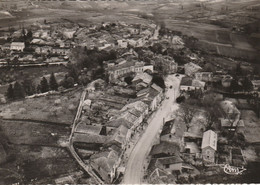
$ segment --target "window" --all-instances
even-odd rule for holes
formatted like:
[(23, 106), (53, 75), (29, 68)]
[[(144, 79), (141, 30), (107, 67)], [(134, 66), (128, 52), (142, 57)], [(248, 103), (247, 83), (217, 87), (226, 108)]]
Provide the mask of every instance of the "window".
[(166, 164), (165, 167), (167, 169), (171, 166), (168, 164)]

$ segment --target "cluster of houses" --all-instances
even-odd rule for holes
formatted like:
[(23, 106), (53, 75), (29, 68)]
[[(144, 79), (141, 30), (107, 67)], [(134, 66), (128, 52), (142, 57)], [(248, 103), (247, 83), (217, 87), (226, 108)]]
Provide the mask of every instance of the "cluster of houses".
[[(120, 59), (118, 64), (112, 64), (107, 68), (110, 73), (111, 79), (117, 80), (117, 83), (112, 86), (107, 85), (103, 80), (99, 79), (92, 82), (87, 86), (88, 97), (84, 102), (82, 115), (80, 121), (75, 129), (73, 140), (73, 142), (76, 147), (77, 151), (82, 158), (84, 160), (90, 164), (104, 182), (109, 183), (113, 182), (120, 174), (124, 172), (122, 164), (122, 159), (127, 148), (133, 137), (143, 125), (151, 113), (156, 110), (156, 109), (163, 99), (164, 97), (163, 89), (156, 84), (152, 82), (152, 76), (150, 72), (153, 72), (153, 65), (145, 66), (144, 63), (135, 61), (128, 61)], [(128, 75), (133, 75), (131, 83), (128, 87), (125, 86), (124, 77)], [(130, 94), (135, 96), (126, 96), (123, 94)], [(145, 70), (149, 68), (149, 72)]]
[(195, 177), (201, 173), (197, 170), (197, 166), (201, 166), (203, 164), (214, 164), (216, 160), (217, 143), (218, 139), (217, 133), (211, 130), (208, 130), (201, 135), (201, 134), (194, 133), (186, 130), (186, 126), (180, 120), (176, 119), (172, 119), (165, 122), (162, 129), (160, 134), (159, 139), (151, 149), (149, 156), (150, 162), (147, 171), (147, 179), (149, 183), (174, 183), (181, 178)]

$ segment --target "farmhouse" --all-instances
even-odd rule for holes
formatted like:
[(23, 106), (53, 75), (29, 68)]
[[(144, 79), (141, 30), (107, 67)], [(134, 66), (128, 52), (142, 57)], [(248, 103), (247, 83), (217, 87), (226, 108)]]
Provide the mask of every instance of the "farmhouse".
[(209, 130), (203, 133), (202, 145), (201, 146), (202, 152), (202, 156), (203, 160), (207, 163), (214, 163), (215, 161), (215, 153), (217, 149), (217, 135), (214, 131), (210, 130)]

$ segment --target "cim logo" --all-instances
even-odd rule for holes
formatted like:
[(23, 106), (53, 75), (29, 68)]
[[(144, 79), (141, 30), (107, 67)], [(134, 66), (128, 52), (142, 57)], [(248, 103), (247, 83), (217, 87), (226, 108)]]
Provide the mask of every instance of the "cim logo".
[(222, 168), (224, 168), (224, 172), (227, 174), (232, 175), (240, 175), (246, 170), (243, 166), (242, 168), (238, 167), (234, 167), (229, 165), (230, 164), (224, 164), (226, 165)]

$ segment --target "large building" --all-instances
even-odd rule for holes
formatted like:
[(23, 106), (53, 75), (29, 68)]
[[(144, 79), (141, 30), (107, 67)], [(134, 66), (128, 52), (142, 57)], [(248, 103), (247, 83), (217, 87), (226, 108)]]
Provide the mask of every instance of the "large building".
[[(109, 64), (108, 67), (109, 80), (112, 81), (120, 77), (122, 77), (131, 73), (139, 73), (143, 72), (147, 69), (150, 69), (151, 71), (151, 66), (145, 66), (144, 63), (145, 62), (131, 61), (122, 60), (120, 63), (116, 64)], [(152, 66), (152, 70), (153, 72), (153, 68)]]
[(214, 163), (215, 161), (215, 153), (217, 149), (217, 133), (211, 130), (209, 130), (203, 133), (202, 146), (201, 145), (202, 153), (202, 157), (204, 161), (205, 162), (210, 163)]

